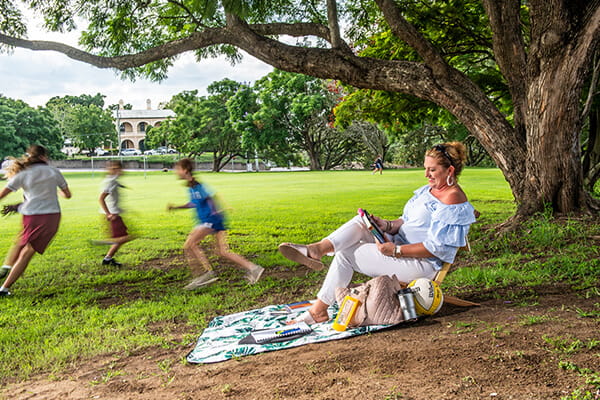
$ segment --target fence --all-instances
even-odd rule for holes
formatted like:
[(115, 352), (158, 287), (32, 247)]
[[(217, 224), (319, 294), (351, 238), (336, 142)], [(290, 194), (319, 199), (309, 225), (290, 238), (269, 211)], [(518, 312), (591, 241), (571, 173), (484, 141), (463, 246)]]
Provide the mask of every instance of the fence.
[[(131, 170), (144, 170), (144, 174), (149, 170), (155, 170), (172, 169), (176, 161), (148, 161), (146, 156), (129, 157), (115, 156), (101, 156), (99, 157), (89, 157), (89, 159), (79, 159), (51, 160), (50, 164), (55, 167), (61, 169), (91, 170), (93, 172), (97, 170), (101, 171), (106, 169), (106, 162), (116, 159), (121, 160), (124, 169)], [(249, 164), (245, 162), (231, 160), (221, 171), (237, 172), (250, 171), (255, 171), (257, 166), (259, 171), (264, 171), (269, 169), (262, 161), (256, 165), (255, 163)], [(195, 166), (196, 170), (203, 171), (211, 171), (213, 167), (212, 162), (196, 162)]]

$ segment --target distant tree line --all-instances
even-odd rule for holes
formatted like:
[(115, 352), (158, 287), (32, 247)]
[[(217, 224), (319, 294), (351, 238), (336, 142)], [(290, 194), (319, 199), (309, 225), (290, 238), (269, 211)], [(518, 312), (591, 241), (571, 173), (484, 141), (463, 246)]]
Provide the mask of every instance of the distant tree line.
[(22, 155), (30, 144), (34, 143), (43, 145), (48, 149), (52, 158), (60, 159), (66, 156), (61, 150), (67, 139), (73, 147), (91, 152), (100, 147), (117, 145), (117, 137), (110, 110), (104, 108), (104, 96), (99, 93), (93, 96), (85, 94), (78, 96), (53, 97), (42, 107), (33, 108), (20, 100), (14, 100), (0, 95), (0, 157), (12, 156), (17, 157)]
[(200, 96), (197, 91), (185, 91), (174, 96), (165, 106), (177, 113), (175, 117), (148, 131), (146, 142), (151, 147), (168, 145), (191, 157), (206, 153), (213, 154), (213, 171), (220, 171), (234, 156), (250, 160), (257, 157), (282, 165), (307, 165), (314, 170), (324, 170), (356, 164), (368, 167), (379, 154), (390, 162), (404, 165), (421, 166), (425, 147), (437, 142), (457, 139), (470, 142), (470, 164), (493, 165), (491, 159), (467, 131), (449, 117), (435, 120), (439, 124), (431, 127), (430, 122), (417, 121), (418, 115), (411, 119), (410, 129), (379, 121), (377, 116), (362, 114), (363, 119), (357, 117), (356, 104), (344, 100), (352, 97), (348, 90), (333, 81), (277, 70), (275, 70), (252, 85), (227, 79), (212, 83), (207, 89), (208, 96)]
[[(408, 101), (396, 94), (352, 89), (336, 82), (279, 70), (275, 70), (252, 84), (225, 79), (209, 84), (206, 97), (199, 95), (197, 90), (180, 92), (163, 106), (176, 112), (176, 117), (166, 120), (161, 126), (148, 128), (145, 144), (149, 147), (169, 146), (192, 158), (205, 153), (213, 155), (213, 171), (219, 171), (234, 158), (250, 161), (259, 158), (282, 166), (307, 164), (313, 171), (356, 166), (369, 167), (378, 156), (395, 165), (420, 166), (425, 149), (442, 141), (461, 140), (468, 145), (470, 165), (493, 165), (491, 158), (468, 131), (448, 113), (428, 103)], [(53, 158), (65, 158), (61, 150), (66, 140), (74, 147), (92, 154), (99, 147), (118, 147), (116, 130), (111, 113), (118, 105), (105, 106), (104, 94), (54, 97), (43, 107), (33, 108), (21, 101), (0, 97), (0, 156), (20, 156), (31, 142), (40, 143), (49, 148)]]

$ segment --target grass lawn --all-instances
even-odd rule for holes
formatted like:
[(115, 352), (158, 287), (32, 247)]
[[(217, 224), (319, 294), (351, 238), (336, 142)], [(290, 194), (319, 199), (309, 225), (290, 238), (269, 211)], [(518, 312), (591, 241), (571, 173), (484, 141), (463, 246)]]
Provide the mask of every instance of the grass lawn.
[[(177, 346), (168, 328), (174, 324), (188, 324), (191, 333), (182, 340), (192, 343), (212, 317), (268, 304), (281, 299), (292, 301), (313, 296), (325, 272), (308, 272), (304, 278), (280, 278), (269, 272), (279, 268), (299, 268), (279, 255), (277, 245), (283, 241), (306, 243), (319, 239), (354, 215), (357, 208), (362, 207), (379, 216), (393, 218), (400, 216), (404, 205), (414, 190), (426, 183), (423, 170), (387, 170), (380, 176), (361, 171), (216, 174), (204, 173), (197, 176), (218, 192), (222, 206), (228, 210), (231, 249), (268, 268), (258, 285), (248, 286), (242, 279), (242, 272), (228, 268), (218, 269), (222, 278), (216, 284), (197, 292), (186, 292), (181, 289), (189, 279), (189, 271), (179, 255), (184, 240), (193, 225), (192, 210), (166, 212), (167, 203), (187, 203), (187, 189), (170, 172), (128, 173), (122, 179), (126, 222), (138, 239), (124, 246), (116, 258), (125, 265), (119, 269), (103, 267), (100, 262), (107, 248), (91, 246), (89, 240), (103, 238), (104, 226), (97, 210), (101, 173), (66, 173), (73, 196), (71, 200), (62, 200), (63, 217), (58, 235), (43, 256), (35, 256), (25, 274), (12, 288), (14, 296), (0, 300), (0, 383), (10, 379), (25, 379), (33, 373), (59, 371), (79, 360), (99, 354), (131, 352), (147, 346)], [(585, 288), (590, 295), (599, 296), (597, 284), (600, 273), (597, 248), (591, 238), (600, 234), (600, 227), (575, 219), (558, 223), (543, 215), (527, 227), (527, 235), (493, 238), (485, 227), (508, 218), (514, 210), (511, 191), (498, 169), (467, 169), (460, 180), (473, 205), (483, 214), (470, 233), (474, 252), (464, 257), (467, 266), (448, 276), (444, 288), (477, 288), (567, 281)], [(20, 217), (12, 216), (0, 220), (0, 254), (5, 255), (20, 229)], [(171, 260), (169, 266), (156, 267), (156, 259)], [(16, 203), (21, 195), (12, 194), (3, 203)]]

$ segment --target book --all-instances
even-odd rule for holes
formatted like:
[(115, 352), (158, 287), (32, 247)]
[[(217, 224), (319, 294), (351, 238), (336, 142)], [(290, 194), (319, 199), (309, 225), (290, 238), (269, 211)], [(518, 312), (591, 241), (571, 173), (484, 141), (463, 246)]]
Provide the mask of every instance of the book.
[(285, 310), (289, 313), (296, 312), (298, 312), (306, 310), (312, 306), (312, 302), (308, 301), (309, 300), (305, 300), (303, 301), (286, 304), (284, 306)]
[(241, 344), (259, 344), (272, 343), (286, 341), (295, 339), (312, 332), (312, 328), (304, 322), (297, 322), (299, 323), (279, 327), (253, 331), (246, 337), (239, 342)]
[(365, 209), (359, 208), (357, 212), (360, 217), (367, 228), (373, 235), (379, 243), (383, 243), (387, 242), (384, 234), (379, 227), (372, 218), (370, 214)]

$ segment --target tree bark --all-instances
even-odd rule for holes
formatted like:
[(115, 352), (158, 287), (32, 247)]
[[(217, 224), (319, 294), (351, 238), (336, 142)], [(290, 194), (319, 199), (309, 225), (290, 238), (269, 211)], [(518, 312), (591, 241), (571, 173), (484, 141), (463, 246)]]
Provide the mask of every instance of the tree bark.
[(532, 6), (532, 36), (527, 73), (527, 102), (525, 120), (527, 135), (527, 159), (523, 198), (519, 201), (517, 215), (529, 216), (549, 205), (557, 214), (589, 209), (591, 198), (584, 190), (580, 148), (580, 134), (582, 127), (580, 100), (586, 77), (590, 70), (589, 66), (594, 49), (598, 42), (598, 31), (600, 24), (600, 10), (596, 9), (594, 13), (580, 16), (580, 30), (573, 29), (573, 13), (578, 12), (560, 1), (533, 1)]
[(600, 180), (600, 107), (594, 107), (589, 114), (589, 133), (587, 145), (587, 149), (585, 153), (583, 161), (584, 179), (584, 184), (587, 190), (593, 191), (596, 183)]

